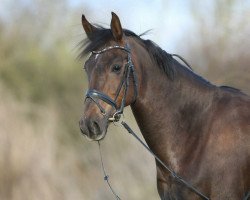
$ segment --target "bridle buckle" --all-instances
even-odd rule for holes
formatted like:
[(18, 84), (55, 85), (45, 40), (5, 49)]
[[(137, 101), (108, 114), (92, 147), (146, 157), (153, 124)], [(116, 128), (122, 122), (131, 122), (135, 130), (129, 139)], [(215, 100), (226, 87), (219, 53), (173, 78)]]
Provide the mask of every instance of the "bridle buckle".
[(122, 112), (120, 111), (118, 111), (114, 113), (112, 117), (108, 118), (108, 121), (111, 122), (118, 122), (121, 118)]

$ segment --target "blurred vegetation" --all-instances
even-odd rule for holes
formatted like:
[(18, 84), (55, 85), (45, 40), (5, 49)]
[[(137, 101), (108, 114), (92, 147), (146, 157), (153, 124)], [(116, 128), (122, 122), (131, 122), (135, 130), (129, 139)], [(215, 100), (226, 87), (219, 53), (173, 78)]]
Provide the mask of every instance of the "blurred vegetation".
[(79, 101), (80, 97), (82, 98), (83, 84), (80, 63), (76, 61), (71, 51), (74, 46), (70, 46), (70, 42), (73, 43), (68, 16), (62, 13), (67, 13), (65, 1), (54, 1), (50, 3), (46, 1), (34, 1), (29, 3), (29, 6), (23, 7), (24, 2), (16, 3), (8, 3), (10, 9), (15, 11), (7, 21), (1, 23), (0, 34), (0, 57), (1, 61), (0, 68), (0, 80), (8, 90), (10, 90), (16, 99), (44, 105), (48, 103), (53, 103), (56, 107), (62, 120), (63, 128), (67, 132), (72, 130), (76, 123), (75, 119), (81, 114), (77, 112), (82, 102)]
[[(11, 12), (0, 13), (0, 136), (0, 200), (62, 199), (113, 199), (112, 195), (103, 181), (98, 152), (96, 144), (85, 141), (81, 136), (78, 129), (78, 121), (82, 110), (83, 96), (86, 86), (85, 76), (82, 72), (82, 62), (75, 59), (78, 53), (76, 46), (84, 37), (80, 21), (81, 11), (72, 8), (66, 0), (45, 1), (41, 0), (3, 0), (4, 7)], [(190, 8), (194, 21), (194, 26), (190, 33), (185, 35), (178, 46), (180, 50), (194, 67), (196, 72), (217, 84), (226, 84), (240, 88), (246, 93), (250, 94), (250, 57), (248, 49), (250, 42), (249, 36), (250, 28), (249, 4), (242, 4), (232, 0), (213, 1), (210, 10), (204, 11), (204, 4), (190, 0)], [(111, 127), (109, 133), (113, 136), (105, 138), (103, 149), (107, 170), (113, 175), (111, 180), (122, 199), (157, 199), (154, 162), (152, 157), (145, 152), (136, 142), (117, 127)], [(132, 117), (127, 120), (138, 130)], [(128, 110), (127, 117), (132, 115)], [(117, 134), (118, 130), (125, 134)]]
[(188, 41), (185, 46), (186, 56), (197, 70), (201, 74), (214, 83), (218, 85), (229, 85), (240, 89), (245, 93), (250, 94), (250, 51), (249, 53), (250, 40), (249, 36), (250, 32), (250, 2), (248, 1), (227, 0), (198, 2), (194, 0), (190, 0), (190, 9), (194, 19), (194, 27), (193, 31), (190, 31), (190, 34), (185, 36), (185, 41)]

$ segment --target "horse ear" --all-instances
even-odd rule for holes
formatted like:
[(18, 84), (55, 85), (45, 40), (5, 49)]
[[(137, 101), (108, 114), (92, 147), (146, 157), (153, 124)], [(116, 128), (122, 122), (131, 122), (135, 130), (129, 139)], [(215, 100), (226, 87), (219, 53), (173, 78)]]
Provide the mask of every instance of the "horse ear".
[(112, 15), (111, 26), (111, 30), (114, 38), (115, 38), (116, 41), (120, 41), (122, 39), (123, 33), (122, 27), (119, 19), (117, 15), (113, 12), (111, 13)]
[(84, 15), (82, 15), (82, 25), (84, 29), (86, 34), (87, 34), (87, 36), (91, 41), (94, 32), (98, 29), (97, 28), (88, 22)]

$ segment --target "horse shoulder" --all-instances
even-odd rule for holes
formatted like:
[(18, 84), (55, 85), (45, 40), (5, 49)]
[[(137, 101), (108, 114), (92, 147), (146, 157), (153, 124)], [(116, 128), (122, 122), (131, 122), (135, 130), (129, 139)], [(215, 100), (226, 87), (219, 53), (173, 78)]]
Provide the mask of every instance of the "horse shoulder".
[(213, 113), (211, 121), (212, 121), (207, 142), (206, 161), (209, 163), (213, 163), (213, 166), (209, 169), (213, 175), (211, 178), (212, 186), (212, 190), (217, 191), (218, 189), (222, 191), (233, 191), (237, 189), (238, 193), (245, 192), (246, 188), (250, 189), (250, 170), (249, 172), (250, 164), (250, 98), (245, 95), (223, 91), (222, 93), (216, 95), (214, 104)]
[[(240, 92), (225, 91), (221, 91), (215, 95), (214, 102), (215, 102), (214, 111), (215, 115), (213, 115), (214, 120), (218, 121), (220, 126), (218, 127), (222, 128), (229, 129), (233, 132), (240, 130), (244, 132), (249, 135), (250, 121), (250, 97)], [(246, 132), (248, 129), (248, 133)]]

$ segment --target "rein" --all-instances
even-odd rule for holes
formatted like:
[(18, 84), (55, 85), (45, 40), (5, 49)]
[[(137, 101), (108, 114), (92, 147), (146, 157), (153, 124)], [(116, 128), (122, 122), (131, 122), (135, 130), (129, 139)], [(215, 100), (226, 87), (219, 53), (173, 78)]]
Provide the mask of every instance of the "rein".
[(104, 176), (104, 181), (106, 181), (107, 185), (108, 183), (109, 188), (117, 200), (121, 200), (120, 198), (116, 193), (112, 187), (109, 181), (109, 175), (107, 175), (104, 165), (103, 161), (103, 157), (101, 151), (100, 142), (98, 141), (99, 152), (101, 161), (101, 164)]
[[(125, 47), (119, 46), (118, 45), (107, 47), (99, 51), (93, 51), (92, 54), (101, 54), (107, 51), (114, 49), (119, 49), (127, 52), (128, 56), (128, 60), (124, 71), (123, 77), (117, 89), (116, 95), (114, 100), (107, 95), (99, 91), (95, 90), (88, 90), (86, 94), (86, 99), (89, 98), (97, 105), (103, 115), (106, 115), (106, 111), (100, 104), (97, 100), (102, 100), (114, 108), (116, 111), (114, 115), (107, 119), (111, 122), (118, 122), (120, 119), (120, 117), (123, 113), (124, 108), (127, 94), (127, 91), (129, 87), (129, 78), (131, 73), (133, 77), (134, 89), (134, 101), (135, 103), (138, 93), (138, 82), (134, 66), (132, 62), (131, 56), (131, 52), (129, 47), (126, 43)], [(122, 121), (121, 124), (128, 132), (135, 137), (152, 156), (168, 171), (175, 180), (182, 184), (191, 191), (199, 196), (204, 200), (211, 200), (201, 192), (186, 181), (180, 176), (178, 175), (171, 169), (155, 154), (152, 151), (135, 133), (129, 126), (126, 122)], [(100, 157), (101, 159), (102, 168), (104, 175), (104, 179), (107, 183), (111, 191), (117, 200), (120, 200), (119, 196), (115, 193), (109, 181), (109, 177), (106, 173), (106, 171), (104, 167), (103, 160), (100, 147), (100, 142), (98, 141)], [(124, 87), (124, 91), (122, 99), (121, 106), (118, 108), (116, 100), (121, 92), (123, 85)], [(179, 58), (192, 70), (189, 64), (180, 56), (175, 54), (170, 54)]]
[(210, 199), (189, 183), (183, 179), (183, 178), (179, 176), (171, 169), (155, 154), (152, 151), (138, 136), (129, 126), (126, 122), (122, 121), (121, 123), (126, 130), (138, 140), (149, 153), (165, 168), (172, 176), (175, 180), (181, 183), (193, 192), (199, 196), (203, 199), (207, 200), (211, 200)]
[[(178, 175), (171, 169), (155, 154), (152, 151), (138, 136), (129, 126), (126, 122), (122, 121), (121, 124), (127, 131), (129, 133), (148, 151), (164, 168), (168, 171), (175, 180), (182, 184), (191, 191), (201, 197), (201, 199), (208, 200), (210, 200), (210, 198), (205, 195), (189, 183), (182, 178), (182, 177)], [(98, 140), (99, 150), (101, 161), (102, 168), (104, 175), (104, 179), (107, 183), (111, 191), (117, 200), (121, 200), (119, 196), (116, 194), (111, 185), (109, 181), (109, 177), (106, 173), (105, 166), (104, 168), (103, 160), (100, 147), (100, 143)]]

